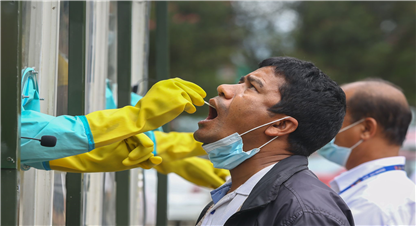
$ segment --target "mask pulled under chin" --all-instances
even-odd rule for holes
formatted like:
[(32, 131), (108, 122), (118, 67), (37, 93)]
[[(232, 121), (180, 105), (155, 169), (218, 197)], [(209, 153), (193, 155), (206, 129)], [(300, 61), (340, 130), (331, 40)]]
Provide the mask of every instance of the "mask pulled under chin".
[(268, 144), (277, 138), (279, 136), (274, 137), (264, 144), (258, 148), (255, 148), (249, 151), (245, 152), (243, 149), (243, 141), (241, 137), (242, 136), (252, 131), (262, 127), (282, 120), (291, 117), (289, 116), (273, 121), (254, 128), (240, 135), (237, 132), (215, 142), (208, 144), (202, 146), (204, 150), (208, 153), (208, 157), (213, 164), (215, 168), (218, 168), (230, 170), (236, 167), (246, 160), (250, 158), (259, 152), (261, 148)]

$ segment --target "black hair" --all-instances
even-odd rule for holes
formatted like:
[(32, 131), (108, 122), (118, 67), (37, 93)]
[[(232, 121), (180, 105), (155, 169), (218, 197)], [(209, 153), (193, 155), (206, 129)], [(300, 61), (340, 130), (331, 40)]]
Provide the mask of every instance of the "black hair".
[[(364, 89), (359, 89), (349, 99), (347, 103), (347, 108), (353, 122), (368, 117), (374, 118), (382, 129), (382, 132), (389, 144), (401, 146), (405, 140), (408, 128), (412, 118), (411, 110), (408, 105), (398, 101), (385, 95), (374, 95), (370, 90)], [(381, 83), (395, 88), (400, 91), (402, 90), (395, 85), (382, 79), (367, 79), (362, 81)]]
[(289, 134), (288, 140), (290, 146), (289, 151), (297, 155), (308, 156), (329, 142), (335, 137), (342, 125), (346, 110), (346, 101), (344, 92), (339, 86), (312, 63), (300, 60), (290, 57), (273, 57), (262, 61), (258, 68), (272, 66), (275, 68), (275, 75), (284, 78), (285, 83), (278, 88), (282, 99), (268, 110), (275, 114), (285, 114), (294, 118), (298, 121), (298, 127), (293, 133)]

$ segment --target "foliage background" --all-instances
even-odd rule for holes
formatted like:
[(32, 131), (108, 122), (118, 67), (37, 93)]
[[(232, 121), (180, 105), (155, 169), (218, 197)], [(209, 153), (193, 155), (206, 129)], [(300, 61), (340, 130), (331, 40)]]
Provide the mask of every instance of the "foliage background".
[[(258, 63), (267, 57), (286, 55), (312, 62), (339, 84), (351, 82), (370, 77), (380, 77), (401, 87), (411, 105), (416, 106), (416, 22), (415, 16), (416, 2), (248, 2), (187, 2), (169, 2), (170, 50), (170, 76), (192, 81), (202, 86), (208, 93), (207, 99), (217, 95), (216, 88), (221, 83), (234, 83), (242, 76), (256, 69)], [(150, 23), (150, 62), (149, 73), (151, 77), (155, 77), (154, 58), (155, 54), (154, 29), (157, 25), (153, 13)], [(197, 111), (197, 114), (205, 115), (207, 111)], [(155, 5), (151, 5), (154, 12)]]

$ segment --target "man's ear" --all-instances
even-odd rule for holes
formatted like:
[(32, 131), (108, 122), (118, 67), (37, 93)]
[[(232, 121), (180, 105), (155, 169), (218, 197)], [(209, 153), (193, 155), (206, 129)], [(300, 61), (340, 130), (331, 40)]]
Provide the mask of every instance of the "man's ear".
[(373, 118), (369, 117), (364, 119), (363, 125), (364, 125), (361, 130), (361, 139), (366, 140), (370, 139), (370, 138), (374, 137), (377, 131), (378, 127), (377, 121)]
[(287, 135), (293, 132), (297, 129), (298, 125), (298, 121), (294, 118), (292, 116), (281, 121), (276, 122), (268, 126), (268, 127), (265, 132), (266, 135), (274, 137), (275, 136), (282, 136)]

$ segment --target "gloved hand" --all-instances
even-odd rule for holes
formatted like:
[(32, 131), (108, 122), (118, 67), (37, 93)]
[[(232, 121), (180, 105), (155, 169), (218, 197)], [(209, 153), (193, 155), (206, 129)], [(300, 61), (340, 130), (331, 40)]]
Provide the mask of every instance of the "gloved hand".
[(191, 182), (197, 185), (215, 189), (225, 183), (226, 177), (230, 175), (229, 171), (224, 169), (220, 169), (214, 168), (212, 163), (208, 160), (197, 157), (193, 157), (187, 158), (181, 160), (173, 161), (167, 161), (162, 157), (164, 160), (161, 164), (154, 167), (157, 171), (163, 174), (174, 173)]
[(205, 103), (203, 99), (206, 95), (205, 91), (197, 85), (177, 78), (160, 81), (155, 84), (139, 102), (134, 107), (129, 106), (119, 109), (104, 110), (91, 113), (86, 116), (96, 148), (104, 146), (127, 138), (143, 132), (155, 129), (167, 123), (175, 118), (184, 111), (189, 113), (193, 113), (197, 110), (194, 105), (201, 106)]
[[(153, 131), (155, 137), (156, 143), (156, 151), (157, 155), (162, 157), (164, 161), (169, 161), (169, 162), (195, 156), (201, 156), (206, 154), (202, 147), (202, 143), (197, 141), (193, 137), (193, 133), (173, 132), (168, 133), (157, 131)], [(126, 161), (122, 163), (128, 166), (134, 164), (143, 157), (136, 155), (132, 152)]]
[[(122, 141), (98, 148), (95, 149), (87, 153), (55, 160), (49, 161), (49, 165), (50, 169), (68, 172), (82, 173), (89, 172), (104, 172), (121, 171), (139, 167), (147, 167), (149, 160), (152, 164), (156, 165), (161, 163), (161, 157), (153, 157), (153, 141), (144, 134), (138, 134)], [(129, 153), (134, 153), (134, 155), (139, 155), (143, 157), (138, 159), (132, 164), (128, 166), (121, 163), (128, 157)]]
[[(143, 154), (143, 150), (139, 148), (135, 148), (134, 150), (129, 153), (129, 156), (125, 158), (122, 162), (123, 165), (128, 166), (133, 166), (138, 165), (142, 168), (147, 169), (153, 168), (154, 166), (158, 165), (162, 162), (162, 158), (160, 156), (156, 156), (152, 153)], [(128, 158), (131, 156), (132, 156), (132, 158)]]
[(155, 138), (158, 145), (156, 150), (158, 155), (162, 155), (164, 159), (171, 161), (182, 159), (190, 157), (206, 155), (207, 154), (202, 147), (202, 143), (195, 140), (192, 133), (180, 132), (172, 132), (166, 133), (158, 131), (154, 131)]

